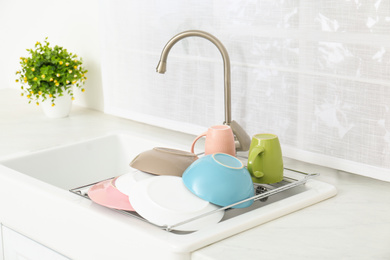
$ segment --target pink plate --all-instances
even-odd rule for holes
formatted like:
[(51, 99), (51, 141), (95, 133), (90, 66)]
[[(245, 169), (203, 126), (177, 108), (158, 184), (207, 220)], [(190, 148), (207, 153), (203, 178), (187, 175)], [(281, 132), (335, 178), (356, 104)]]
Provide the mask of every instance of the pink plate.
[(132, 205), (130, 204), (128, 196), (122, 193), (114, 186), (116, 178), (104, 181), (103, 181), (94, 185), (89, 189), (88, 194), (91, 200), (98, 204), (111, 208), (117, 209), (121, 210), (134, 211)]

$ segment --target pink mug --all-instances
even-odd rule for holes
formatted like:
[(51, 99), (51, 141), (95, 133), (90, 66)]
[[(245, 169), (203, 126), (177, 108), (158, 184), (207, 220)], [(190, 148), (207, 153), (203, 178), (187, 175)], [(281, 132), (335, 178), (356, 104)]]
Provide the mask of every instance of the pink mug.
[(200, 138), (204, 136), (206, 137), (205, 146), (205, 155), (217, 153), (222, 153), (229, 154), (233, 156), (236, 155), (234, 135), (230, 127), (226, 125), (216, 125), (211, 127), (204, 133), (198, 136), (193, 142), (191, 146), (191, 152), (194, 153), (194, 148), (195, 144)]

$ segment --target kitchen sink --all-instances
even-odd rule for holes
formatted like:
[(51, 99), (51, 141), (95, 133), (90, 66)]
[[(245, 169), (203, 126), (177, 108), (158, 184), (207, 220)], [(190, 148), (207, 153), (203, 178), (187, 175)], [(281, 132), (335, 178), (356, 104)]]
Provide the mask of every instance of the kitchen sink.
[[(256, 200), (251, 207), (240, 209), (225, 208), (225, 217), (218, 224), (193, 232), (183, 232), (171, 230), (170, 227), (160, 227), (152, 225), (138, 216), (124, 212), (108, 209), (96, 204), (89, 200), (86, 192), (91, 185), (100, 181), (124, 174), (129, 171), (129, 163), (139, 153), (157, 146), (177, 149), (188, 150), (188, 147), (170, 142), (163, 142), (141, 136), (130, 135), (124, 132), (118, 132), (95, 138), (74, 143), (46, 149), (1, 161), (2, 166), (32, 177), (57, 188), (75, 193), (69, 195), (82, 200), (81, 204), (87, 209), (90, 217), (109, 216), (113, 219), (118, 218), (122, 219), (124, 214), (129, 218), (128, 222), (123, 224), (128, 229), (140, 234), (138, 239), (131, 240), (135, 243), (151, 243), (146, 241), (154, 241), (163, 244), (160, 249), (169, 253), (160, 254), (160, 258), (173, 259), (189, 259), (192, 252), (200, 248), (223, 239), (324, 200), (336, 195), (336, 189), (331, 185), (309, 178), (316, 175), (301, 172), (290, 169), (285, 169), (285, 177), (283, 181), (274, 185), (256, 185), (257, 194)], [(140, 246), (134, 244), (128, 246), (136, 252)], [(119, 243), (112, 239), (111, 243), (114, 247)], [(157, 251), (148, 253), (157, 255)], [(245, 160), (245, 155), (239, 159)], [(126, 235), (121, 238), (125, 239)]]
[(0, 163), (7, 167), (63, 189), (67, 190), (90, 183), (116, 176), (124, 174), (129, 171), (129, 164), (132, 159), (141, 152), (163, 144), (154, 141), (128, 135), (124, 134), (109, 134), (109, 135), (75, 143), (42, 150), (14, 158), (6, 160)]

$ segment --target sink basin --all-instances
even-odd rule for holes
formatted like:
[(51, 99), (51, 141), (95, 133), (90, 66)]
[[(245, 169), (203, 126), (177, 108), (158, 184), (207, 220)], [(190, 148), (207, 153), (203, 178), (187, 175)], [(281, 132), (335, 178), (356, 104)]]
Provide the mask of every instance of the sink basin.
[[(157, 146), (188, 150), (187, 147), (168, 142), (163, 143), (147, 138), (121, 133), (113, 133), (101, 137), (38, 151), (1, 161), (0, 172), (11, 170), (32, 177), (49, 185), (63, 191), (61, 196), (68, 198), (69, 210), (78, 210), (82, 207), (82, 213), (76, 213), (68, 218), (76, 226), (78, 221), (86, 228), (90, 225), (88, 234), (90, 242), (103, 243), (96, 238), (100, 231), (93, 228), (94, 222), (103, 219), (99, 224), (113, 220), (117, 229), (107, 229), (106, 234), (110, 232), (117, 234), (116, 238), (103, 240), (107, 248), (115, 248), (118, 255), (123, 251), (130, 250), (145, 258), (158, 257), (162, 259), (190, 259), (191, 252), (215, 242), (319, 202), (335, 195), (337, 191), (333, 186), (313, 179), (307, 180), (304, 184), (262, 199), (255, 201), (251, 207), (242, 209), (227, 209), (222, 221), (209, 228), (193, 232), (174, 232), (165, 230), (117, 211), (105, 208), (67, 191), (127, 173), (129, 169), (129, 162), (139, 153)], [(90, 249), (97, 253), (88, 252), (88, 257), (95, 259), (104, 259), (104, 254), (110, 255), (111, 250), (106, 249), (95, 246)], [(60, 252), (73, 258), (80, 258), (70, 243), (58, 249), (67, 252)], [(298, 179), (303, 177), (301, 173), (286, 169), (285, 174), (286, 179)], [(71, 234), (79, 231), (63, 227), (62, 232)], [(74, 243), (83, 243), (85, 238), (73, 237)], [(154, 250), (147, 250), (147, 245), (153, 242)], [(278, 183), (275, 187), (264, 187), (270, 191), (282, 184)], [(47, 242), (49, 247), (51, 242)]]
[(68, 190), (80, 186), (124, 174), (129, 171), (129, 163), (135, 156), (144, 151), (152, 148), (156, 146), (163, 145), (153, 141), (122, 134), (111, 134), (109, 135), (80, 142), (39, 151), (21, 156), (1, 162), (0, 163), (7, 167), (35, 178), (63, 189)]

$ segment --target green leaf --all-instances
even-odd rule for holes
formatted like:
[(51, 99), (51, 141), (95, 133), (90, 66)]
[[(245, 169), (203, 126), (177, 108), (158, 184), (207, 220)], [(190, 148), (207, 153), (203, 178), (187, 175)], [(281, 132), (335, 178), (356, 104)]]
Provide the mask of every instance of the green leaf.
[[(22, 57), (19, 63), (21, 67), (20, 72), (19, 80), (22, 85), (22, 90), (26, 95), (31, 96), (30, 103), (32, 99), (36, 99), (40, 96), (36, 93), (43, 92), (40, 98), (47, 99), (46, 95), (52, 95), (52, 102), (65, 91), (69, 92), (72, 97), (73, 95), (72, 89), (68, 85), (75, 81), (75, 87), (80, 88), (84, 85), (85, 74), (89, 71), (82, 67), (82, 58), (72, 53), (68, 53), (68, 51), (62, 47), (56, 45), (52, 48), (47, 40), (47, 36), (43, 44), (35, 44), (35, 48), (26, 49), (30, 56)], [(68, 62), (68, 66), (64, 65)], [(74, 66), (78, 66), (75, 70)], [(68, 73), (71, 69), (72, 73)], [(26, 79), (28, 83), (24, 83)], [(59, 87), (55, 85), (59, 83)], [(34, 94), (30, 94), (32, 90)], [(58, 73), (60, 76), (56, 77)], [(41, 78), (43, 74), (45, 77)]]

